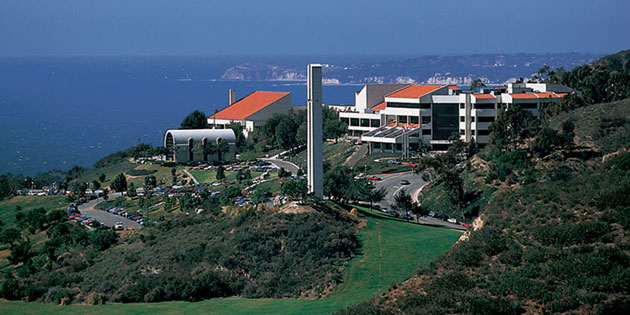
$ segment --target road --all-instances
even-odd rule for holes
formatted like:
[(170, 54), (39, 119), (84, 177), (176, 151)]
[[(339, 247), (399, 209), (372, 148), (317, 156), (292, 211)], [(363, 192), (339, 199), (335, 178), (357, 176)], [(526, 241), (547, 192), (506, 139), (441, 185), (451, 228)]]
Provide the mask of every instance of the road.
[(343, 165), (348, 167), (352, 167), (362, 158), (367, 154), (368, 150), (368, 145), (367, 143), (363, 143), (351, 156), (347, 158)]
[[(412, 172), (406, 172), (402, 173), (376, 175), (382, 178), (382, 180), (376, 182), (375, 189), (385, 188), (387, 192), (385, 198), (378, 204), (382, 207), (395, 210), (393, 206), (395, 203), (394, 197), (399, 191), (403, 190), (410, 194), (414, 200), (417, 193), (426, 183), (420, 176)], [(442, 227), (459, 230), (466, 230), (466, 228), (458, 224), (454, 224), (438, 219), (430, 217), (422, 217), (418, 218), (413, 214), (410, 213), (414, 220), (422, 224)], [(401, 180), (408, 180), (410, 184), (408, 185), (401, 185)]]
[[(142, 225), (135, 221), (128, 219), (124, 217), (113, 214), (106, 211), (95, 209), (95, 205), (105, 200), (102, 198), (98, 198), (78, 206), (80, 213), (93, 218), (99, 222), (107, 226), (112, 227), (114, 226), (116, 222), (122, 222), (125, 227), (130, 226), (135, 229), (141, 229)], [(109, 198), (116, 198), (122, 195), (119, 193), (109, 194)]]
[(298, 171), (299, 167), (295, 164), (294, 163), (278, 159), (261, 159), (272, 163), (278, 167), (284, 168), (286, 170), (291, 172), (293, 176), (297, 176)]

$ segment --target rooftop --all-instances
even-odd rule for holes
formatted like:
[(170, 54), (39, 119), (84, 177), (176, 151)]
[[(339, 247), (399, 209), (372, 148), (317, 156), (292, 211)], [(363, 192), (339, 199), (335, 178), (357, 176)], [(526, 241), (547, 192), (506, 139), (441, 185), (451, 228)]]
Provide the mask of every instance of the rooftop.
[(473, 94), (473, 96), (477, 99), (496, 99), (496, 97), (490, 94)]
[(242, 120), (248, 117), (273, 103), (290, 94), (289, 92), (275, 92), (255, 91), (225, 108), (209, 118), (212, 118), (234, 120)]
[(443, 87), (438, 85), (412, 85), (385, 96), (387, 97), (396, 98), (419, 98), (425, 95), (435, 91)]

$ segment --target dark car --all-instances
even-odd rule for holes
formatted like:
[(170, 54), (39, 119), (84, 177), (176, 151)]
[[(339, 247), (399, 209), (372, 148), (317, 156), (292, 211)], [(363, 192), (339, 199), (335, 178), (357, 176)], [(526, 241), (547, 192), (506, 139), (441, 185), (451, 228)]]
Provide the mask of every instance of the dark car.
[(410, 183), (408, 180), (404, 179), (400, 181), (401, 185), (409, 185)]

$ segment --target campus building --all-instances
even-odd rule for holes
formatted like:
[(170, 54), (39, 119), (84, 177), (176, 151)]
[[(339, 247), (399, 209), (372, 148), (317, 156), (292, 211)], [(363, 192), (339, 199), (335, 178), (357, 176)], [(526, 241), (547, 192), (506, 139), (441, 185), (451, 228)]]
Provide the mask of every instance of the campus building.
[[(236, 137), (234, 131), (229, 129), (188, 129), (166, 130), (164, 137), (164, 146), (167, 150), (167, 160), (177, 162), (204, 162), (211, 163), (217, 161), (230, 161), (235, 159), (236, 147)], [(224, 141), (227, 146), (222, 150), (219, 149), (219, 143)]]
[[(483, 146), (488, 143), (489, 127), (496, 119), (500, 111), (514, 105), (519, 105), (522, 109), (531, 111), (535, 116), (539, 116), (544, 104), (548, 102), (557, 102), (573, 90), (562, 85), (541, 83), (514, 83), (509, 85), (482, 89), (480, 92), (463, 91), (453, 85), (405, 85), (401, 87), (387, 86), (380, 89), (382, 96), (373, 93), (374, 98), (368, 102), (358, 98), (354, 108), (340, 114), (340, 119), (348, 124), (348, 135), (368, 143), (370, 152), (398, 152), (407, 153), (416, 151), (421, 144), (429, 145), (433, 150), (443, 150), (447, 148), (453, 134), (459, 135), (460, 139), (467, 142), (473, 139)], [(369, 90), (367, 85), (361, 92)], [(393, 91), (387, 91), (391, 88), (397, 88)], [(376, 104), (371, 106), (366, 104)]]
[(230, 89), (229, 98), (229, 105), (224, 109), (209, 117), (207, 121), (211, 128), (220, 129), (225, 129), (227, 124), (234, 123), (242, 125), (244, 134), (246, 138), (255, 130), (263, 126), (268, 119), (275, 114), (280, 113), (288, 113), (292, 107), (292, 103), (291, 94), (287, 92), (275, 92), (255, 91), (239, 100), (235, 101), (234, 91)]

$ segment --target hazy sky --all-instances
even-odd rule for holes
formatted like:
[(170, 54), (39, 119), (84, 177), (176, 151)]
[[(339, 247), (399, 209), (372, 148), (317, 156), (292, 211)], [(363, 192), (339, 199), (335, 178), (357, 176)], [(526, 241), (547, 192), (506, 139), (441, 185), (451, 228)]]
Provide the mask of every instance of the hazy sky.
[(460, 0), (433, 1), (413, 0), (347, 1), (253, 0), (206, 1), (182, 0), (107, 0), (99, 1), (77, 0), (38, 1), (30, 0), (0, 0), (0, 55), (20, 56), (25, 55), (318, 55), (341, 54), (446, 54), (496, 52), (506, 53), (527, 52), (587, 52), (608, 53), (630, 48), (630, 0), (583, 1), (579, 0), (478, 1)]

